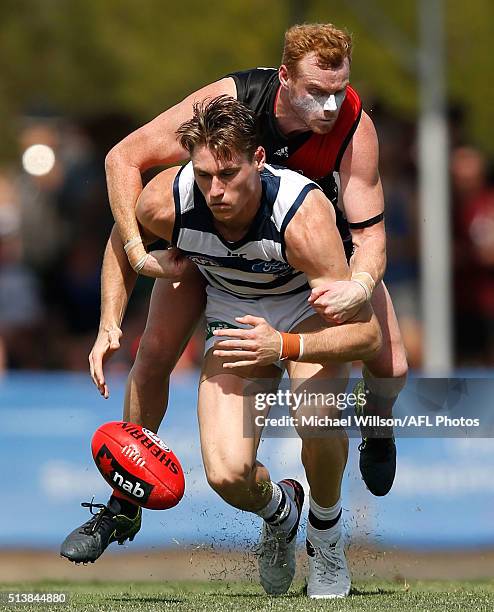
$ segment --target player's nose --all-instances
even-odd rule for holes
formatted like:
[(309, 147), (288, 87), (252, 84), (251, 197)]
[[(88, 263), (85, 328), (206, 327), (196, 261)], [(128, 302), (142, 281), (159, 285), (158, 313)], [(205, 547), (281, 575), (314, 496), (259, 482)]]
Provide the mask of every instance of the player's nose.
[(211, 198), (215, 198), (220, 197), (224, 194), (224, 186), (221, 180), (220, 180), (216, 177), (213, 176), (211, 183), (210, 196)]
[(336, 99), (334, 94), (331, 94), (324, 103), (323, 110), (329, 112), (335, 112), (337, 109)]

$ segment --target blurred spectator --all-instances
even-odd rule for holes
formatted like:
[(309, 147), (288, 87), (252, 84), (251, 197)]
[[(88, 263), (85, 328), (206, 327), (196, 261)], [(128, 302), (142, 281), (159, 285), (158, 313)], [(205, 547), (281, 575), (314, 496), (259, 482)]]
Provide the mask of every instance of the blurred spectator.
[(463, 365), (494, 365), (494, 188), (487, 178), (487, 161), (481, 152), (472, 147), (464, 146), (454, 149), (451, 159), (451, 172), (454, 208), (455, 246), (456, 348), (459, 363)]
[[(109, 148), (135, 127), (128, 117), (107, 115), (76, 122), (58, 117), (25, 119), (19, 135), (19, 145), (22, 153), (36, 145), (43, 145), (52, 155), (51, 164), (40, 173), (23, 159), (23, 169), (14, 173), (0, 170), (0, 368), (47, 368), (86, 370), (88, 354), (94, 340), (99, 319), (99, 279), (103, 250), (113, 222), (107, 200), (104, 170), (104, 157)], [(451, 138), (455, 144), (451, 165), (455, 228), (456, 335), (458, 361), (462, 364), (493, 364), (494, 359), (494, 189), (488, 179), (487, 162), (481, 153), (472, 147), (459, 147), (463, 131), (458, 128)], [(385, 279), (394, 302), (411, 368), (420, 368), (422, 356), (422, 331), (419, 305), (416, 165), (415, 164), (415, 126), (376, 106), (366, 104), (380, 136), (380, 168), (385, 197), (388, 262)], [(148, 301), (152, 283), (149, 279), (139, 279), (123, 327), (122, 347), (109, 365), (110, 370), (126, 372), (131, 367), (146, 320)], [(177, 368), (187, 369), (199, 365), (202, 359), (203, 332), (200, 325)], [(145, 175), (144, 182), (153, 176), (154, 172)]]
[(422, 365), (422, 330), (420, 309), (417, 220), (417, 196), (416, 192), (417, 174), (413, 158), (415, 132), (413, 125), (394, 117), (388, 112), (382, 112), (377, 106), (372, 114), (378, 132), (380, 144), (380, 173), (384, 191), (387, 244), (387, 266), (384, 279), (391, 295), (401, 331), (410, 367), (417, 368)]
[(43, 310), (39, 285), (36, 277), (32, 270), (23, 263), (23, 243), (20, 235), (21, 215), (17, 200), (16, 190), (8, 176), (4, 175), (0, 177), (0, 371), (7, 367), (39, 368), (42, 364), (42, 348), (39, 339), (39, 333), (42, 322)]
[[(19, 136), (19, 143), (23, 156), (23, 172), (19, 174), (16, 180), (16, 186), (19, 196), (19, 203), (21, 214), (21, 235), (24, 246), (24, 259), (27, 264), (34, 267), (38, 271), (44, 271), (56, 260), (64, 242), (68, 227), (64, 225), (56, 205), (56, 198), (64, 179), (65, 169), (59, 154), (60, 144), (60, 130), (54, 120), (50, 122), (40, 122), (29, 120)], [(45, 148), (37, 156), (27, 157), (29, 151), (41, 145)], [(52, 164), (44, 160), (43, 153), (50, 156), (50, 151), (53, 156)]]

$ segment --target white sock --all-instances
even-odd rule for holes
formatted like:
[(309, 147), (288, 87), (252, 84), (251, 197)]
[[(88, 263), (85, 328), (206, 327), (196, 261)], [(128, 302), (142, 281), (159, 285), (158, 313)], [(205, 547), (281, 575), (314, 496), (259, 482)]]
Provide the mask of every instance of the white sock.
[(284, 533), (289, 534), (296, 522), (298, 517), (297, 508), (293, 500), (294, 494), (293, 487), (284, 483), (278, 484), (272, 482), (272, 497), (266, 506), (256, 513), (264, 519), (271, 529), (275, 529)]
[(341, 503), (341, 498), (337, 501), (335, 505), (327, 508), (321, 506), (317, 504), (309, 492), (309, 507), (313, 514), (319, 519), (324, 521), (328, 521), (336, 519), (342, 508)]
[[(327, 543), (333, 543), (337, 541), (341, 535), (342, 530), (341, 511), (341, 498), (333, 506), (325, 508), (316, 503), (310, 494), (309, 499), (309, 520), (307, 526), (307, 539), (313, 544), (313, 540), (318, 540)], [(315, 522), (332, 522), (339, 517), (336, 523), (328, 528), (318, 528), (311, 524), (311, 513), (315, 518)]]
[(282, 498), (282, 492), (280, 487), (278, 484), (271, 481), (272, 495), (270, 500), (267, 505), (256, 512), (261, 518), (266, 519), (271, 517), (275, 514), (278, 509), (280, 502)]

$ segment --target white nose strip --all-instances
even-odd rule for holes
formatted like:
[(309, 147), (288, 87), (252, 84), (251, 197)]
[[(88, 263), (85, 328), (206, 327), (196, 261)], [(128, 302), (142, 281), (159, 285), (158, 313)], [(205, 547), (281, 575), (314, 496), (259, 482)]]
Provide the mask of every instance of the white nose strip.
[(336, 111), (338, 107), (337, 106), (336, 99), (334, 94), (333, 94), (329, 96), (324, 104), (323, 109), (325, 111)]

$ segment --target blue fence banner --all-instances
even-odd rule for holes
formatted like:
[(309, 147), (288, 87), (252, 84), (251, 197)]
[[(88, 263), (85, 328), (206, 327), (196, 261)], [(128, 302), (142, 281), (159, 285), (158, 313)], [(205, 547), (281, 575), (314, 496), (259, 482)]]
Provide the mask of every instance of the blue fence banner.
[[(58, 547), (68, 532), (89, 518), (88, 511), (79, 505), (83, 501), (106, 502), (110, 491), (92, 460), (90, 445), (92, 434), (104, 422), (121, 419), (125, 381), (121, 378), (110, 379), (111, 398), (105, 401), (98, 394), (88, 376), (81, 374), (8, 374), (0, 380), (0, 438), (2, 503), (0, 507), (0, 547)], [(494, 504), (494, 439), (487, 436), (487, 427), (482, 438), (461, 430), (460, 435), (412, 436), (397, 437), (398, 461), (396, 481), (390, 494), (383, 498), (373, 497), (362, 482), (358, 467), (358, 438), (351, 437), (349, 462), (343, 485), (344, 517), (351, 539), (379, 545), (426, 549), (494, 545), (494, 523), (492, 515)], [(178, 456), (185, 471), (186, 492), (178, 507), (164, 511), (144, 511), (143, 529), (134, 542), (137, 547), (172, 547), (194, 545), (224, 547), (251, 546), (257, 539), (261, 522), (256, 516), (230, 508), (210, 488), (205, 479), (200, 450), (196, 411), (198, 375), (176, 375), (172, 380), (169, 408), (159, 434)], [(471, 402), (471, 414), (490, 423), (492, 419), (490, 405), (494, 381), (478, 382), (463, 372), (455, 382), (433, 386), (412, 380), (400, 399), (397, 414), (413, 414), (424, 410), (424, 401), (431, 416), (444, 411), (456, 417)], [(292, 435), (268, 437), (261, 441), (258, 458), (269, 467), (273, 480), (290, 477), (299, 479), (308, 490), (300, 460), (300, 440)]]

